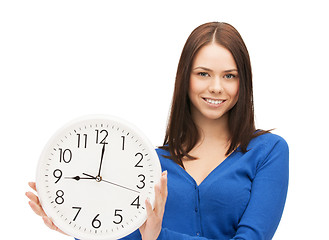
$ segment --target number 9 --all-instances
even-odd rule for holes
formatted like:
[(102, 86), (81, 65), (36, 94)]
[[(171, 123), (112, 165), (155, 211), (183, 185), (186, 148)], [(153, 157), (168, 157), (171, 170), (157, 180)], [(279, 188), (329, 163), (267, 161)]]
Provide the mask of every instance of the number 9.
[(61, 179), (62, 175), (62, 171), (60, 169), (56, 169), (53, 173), (53, 176), (56, 178), (58, 179), (54, 182), (56, 183)]

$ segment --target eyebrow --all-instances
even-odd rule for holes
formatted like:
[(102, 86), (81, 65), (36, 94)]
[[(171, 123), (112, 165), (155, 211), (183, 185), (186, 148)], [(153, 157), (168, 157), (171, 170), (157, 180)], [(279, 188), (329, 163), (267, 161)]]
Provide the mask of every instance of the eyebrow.
[(235, 72), (233, 71), (238, 72), (238, 70), (236, 69), (229, 69), (231, 70), (226, 70), (223, 72)]
[[(195, 68), (192, 70), (201, 69), (207, 71), (212, 71), (214, 70), (205, 67), (199, 66)], [(231, 69), (223, 71), (227, 73), (228, 72), (235, 72), (233, 71), (238, 72), (238, 70), (236, 69)]]
[(213, 71), (210, 69), (205, 67), (199, 66), (195, 68), (192, 70), (201, 69), (207, 71)]

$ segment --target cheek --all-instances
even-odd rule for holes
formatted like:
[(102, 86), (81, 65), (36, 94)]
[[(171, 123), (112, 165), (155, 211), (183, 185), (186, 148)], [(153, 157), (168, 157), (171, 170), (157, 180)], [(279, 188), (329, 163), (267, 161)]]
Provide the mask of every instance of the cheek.
[(239, 97), (239, 81), (233, 83), (232, 84), (231, 82), (229, 86), (227, 86), (226, 91), (230, 96), (232, 100), (236, 103)]
[(239, 83), (238, 83), (235, 89), (234, 93), (236, 100), (237, 101), (239, 97)]
[(195, 80), (197, 79), (190, 78), (189, 87), (188, 93), (191, 100), (192, 97), (196, 95), (201, 91), (202, 87), (200, 84), (200, 81)]

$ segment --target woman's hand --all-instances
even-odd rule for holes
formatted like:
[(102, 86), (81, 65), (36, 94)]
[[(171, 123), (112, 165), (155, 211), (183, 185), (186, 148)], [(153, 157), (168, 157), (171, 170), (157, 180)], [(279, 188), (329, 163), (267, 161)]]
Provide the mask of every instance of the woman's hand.
[[(139, 229), (143, 240), (156, 240), (159, 235), (161, 231), (162, 222), (167, 196), (167, 171), (164, 171), (161, 176), (160, 183), (155, 185), (155, 197), (154, 210), (151, 204), (148, 200), (145, 201), (146, 205), (147, 215), (148, 217), (146, 221)], [(67, 235), (56, 226), (46, 214), (43, 209), (39, 201), (39, 199), (34, 193), (30, 192), (26, 192), (26, 196), (31, 200), (29, 204), (32, 209), (37, 215), (41, 216), (45, 224), (51, 229), (59, 232), (63, 234)], [(30, 182), (29, 185), (36, 192), (36, 186), (35, 182)]]
[(167, 171), (163, 171), (161, 178), (159, 183), (155, 185), (155, 198), (154, 209), (152, 209), (152, 206), (148, 199), (145, 201), (147, 213), (147, 219), (145, 223), (139, 228), (139, 230), (142, 236), (142, 240), (156, 240), (158, 237), (161, 231), (162, 221), (164, 213), (167, 196), (168, 192), (167, 191)]
[[(30, 192), (26, 192), (25, 196), (26, 195), (31, 201), (30, 200), (29, 204), (32, 209), (37, 215), (41, 216), (45, 224), (51, 229), (59, 232), (63, 234), (67, 235), (56, 226), (46, 214), (43, 209), (39, 201), (39, 199), (34, 193)], [(35, 191), (36, 191), (36, 183), (34, 182), (28, 182), (29, 186)]]

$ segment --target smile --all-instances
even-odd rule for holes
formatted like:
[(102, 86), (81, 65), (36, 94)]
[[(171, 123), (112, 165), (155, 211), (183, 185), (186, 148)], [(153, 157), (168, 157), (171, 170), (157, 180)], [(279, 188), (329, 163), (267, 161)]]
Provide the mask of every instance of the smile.
[(207, 103), (212, 104), (218, 105), (224, 102), (226, 100), (218, 100), (206, 98), (203, 98)]

